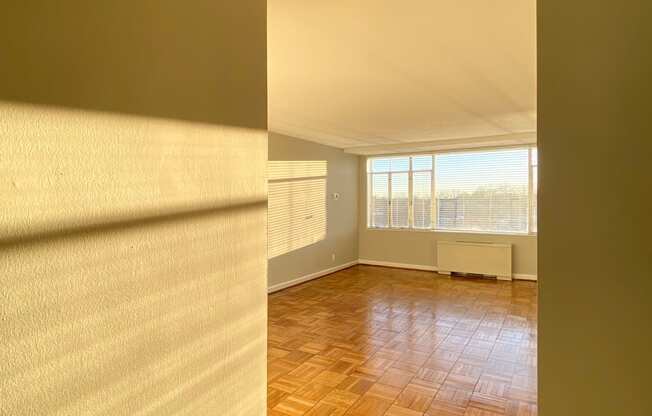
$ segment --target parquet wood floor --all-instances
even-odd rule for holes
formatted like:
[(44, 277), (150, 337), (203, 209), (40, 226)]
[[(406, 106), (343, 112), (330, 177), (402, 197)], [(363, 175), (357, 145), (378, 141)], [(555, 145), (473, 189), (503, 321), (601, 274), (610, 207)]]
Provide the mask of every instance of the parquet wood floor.
[(528, 416), (537, 415), (537, 285), (533, 282), (499, 282), (491, 280), (446, 278), (433, 273), (368, 266), (357, 266), (269, 296), (268, 353), (268, 416), (480, 416), (503, 415)]

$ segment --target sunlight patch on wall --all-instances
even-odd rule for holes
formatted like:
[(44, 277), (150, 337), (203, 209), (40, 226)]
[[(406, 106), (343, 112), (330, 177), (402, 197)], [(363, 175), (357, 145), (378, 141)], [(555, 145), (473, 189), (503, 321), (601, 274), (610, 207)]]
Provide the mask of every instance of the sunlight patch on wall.
[(0, 354), (0, 415), (131, 415), (170, 414), (239, 416), (265, 414), (265, 365), (267, 285), (266, 275), (267, 130), (96, 111), (0, 101)]
[(265, 202), (266, 130), (131, 115), (0, 101), (0, 239), (23, 237), (27, 235), (62, 231), (76, 228), (242, 205)]
[(327, 161), (268, 161), (269, 194), (268, 207), (268, 257), (273, 258), (312, 244), (325, 239), (327, 225), (326, 202), (327, 170)]

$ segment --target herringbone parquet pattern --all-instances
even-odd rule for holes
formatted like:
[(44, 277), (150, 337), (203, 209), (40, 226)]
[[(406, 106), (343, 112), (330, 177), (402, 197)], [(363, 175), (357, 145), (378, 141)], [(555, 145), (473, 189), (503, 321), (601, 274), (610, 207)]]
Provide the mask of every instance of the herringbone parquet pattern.
[(358, 416), (471, 416), (510, 415), (525, 416), (537, 414), (537, 328), (537, 284), (530, 282), (498, 282), (490, 280), (448, 279), (433, 273), (367, 266), (357, 266), (269, 296), (268, 415), (273, 416)]

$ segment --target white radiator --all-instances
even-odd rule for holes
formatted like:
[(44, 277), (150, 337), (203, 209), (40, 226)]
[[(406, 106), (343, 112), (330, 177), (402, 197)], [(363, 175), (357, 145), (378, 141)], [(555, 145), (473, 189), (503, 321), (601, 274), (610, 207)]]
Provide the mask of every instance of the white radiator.
[(453, 241), (437, 241), (437, 249), (438, 269), (439, 273), (448, 274), (452, 272), (472, 273), (495, 276), (500, 280), (512, 280), (512, 248), (511, 244), (505, 243), (491, 243), (475, 242)]

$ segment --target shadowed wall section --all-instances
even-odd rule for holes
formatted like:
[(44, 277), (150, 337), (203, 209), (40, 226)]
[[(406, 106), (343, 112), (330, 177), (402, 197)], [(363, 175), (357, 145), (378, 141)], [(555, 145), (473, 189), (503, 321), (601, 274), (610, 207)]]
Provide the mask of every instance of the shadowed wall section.
[(650, 240), (652, 204), (651, 196), (652, 126), (650, 115), (652, 59), (652, 5), (649, 1), (631, 0), (601, 2), (585, 1), (542, 0), (538, 2), (539, 80), (539, 147), (540, 169), (539, 196), (539, 299), (540, 303), (539, 338), (539, 415), (544, 416), (647, 416), (652, 414), (652, 397), (649, 390), (652, 367), (652, 244)]
[(0, 18), (0, 48), (3, 60), (0, 70), (0, 97), (5, 100), (98, 110), (256, 128), (266, 127), (268, 101), (260, 99), (267, 86), (266, 44), (267, 10), (265, 0), (247, 0), (235, 2), (208, 0), (175, 1), (171, 0), (119, 0), (92, 2), (81, 0), (32, 0), (4, 2)]
[[(106, 3), (93, 11), (72, 1), (62, 2), (49, 14), (38, 11), (32, 16), (9, 6), (11, 25), (27, 32), (13, 31), (0, 42), (5, 77), (0, 80), (0, 308), (0, 415), (264, 415), (266, 390), (266, 167), (267, 153), (265, 71), (265, 1), (246, 0), (226, 7), (195, 0), (173, 6), (171, 2)], [(119, 19), (129, 8), (131, 17), (122, 23), (130, 38), (105, 36), (107, 31), (120, 32)], [(47, 44), (66, 56), (49, 59)], [(125, 67), (102, 72), (101, 64)], [(96, 24), (97, 32), (78, 28)], [(97, 60), (88, 56), (95, 44)], [(73, 73), (64, 77), (67, 64)]]

